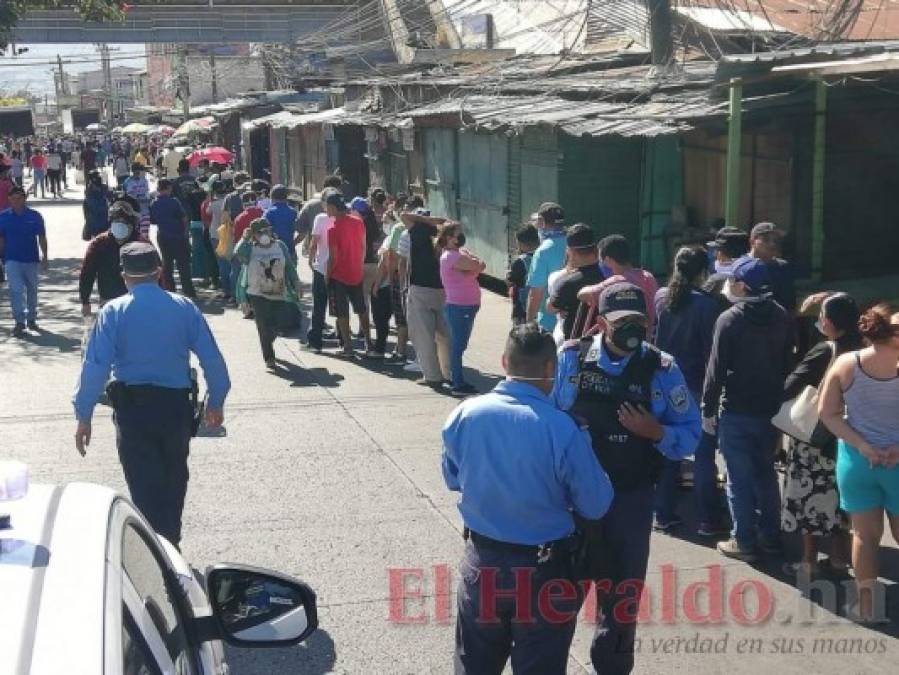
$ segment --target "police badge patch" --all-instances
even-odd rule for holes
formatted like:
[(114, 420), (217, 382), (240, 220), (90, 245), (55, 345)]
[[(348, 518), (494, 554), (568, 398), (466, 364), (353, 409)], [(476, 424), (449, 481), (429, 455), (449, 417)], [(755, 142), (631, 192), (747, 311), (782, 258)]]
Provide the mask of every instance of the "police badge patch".
[(686, 385), (677, 385), (669, 393), (669, 401), (674, 411), (680, 414), (686, 413), (689, 409), (690, 405), (690, 395)]

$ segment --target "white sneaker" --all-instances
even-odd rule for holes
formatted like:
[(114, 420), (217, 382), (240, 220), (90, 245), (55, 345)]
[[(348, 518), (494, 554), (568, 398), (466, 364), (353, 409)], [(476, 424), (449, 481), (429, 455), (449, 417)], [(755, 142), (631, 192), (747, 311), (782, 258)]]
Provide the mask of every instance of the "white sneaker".
[(413, 360), (415, 361), (410, 361), (405, 365), (403, 369), (405, 372), (416, 373), (423, 373), (422, 369), (417, 360)]

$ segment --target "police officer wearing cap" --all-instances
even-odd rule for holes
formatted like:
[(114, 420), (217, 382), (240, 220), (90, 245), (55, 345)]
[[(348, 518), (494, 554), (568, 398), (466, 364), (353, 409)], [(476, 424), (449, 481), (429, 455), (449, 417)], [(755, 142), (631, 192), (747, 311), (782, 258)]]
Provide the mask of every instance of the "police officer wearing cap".
[(456, 633), (455, 668), (456, 674), (500, 675), (510, 657), (514, 674), (564, 675), (582, 596), (574, 578), (574, 555), (578, 549), (573, 514), (595, 522), (606, 512), (612, 499), (611, 483), (592, 452), (589, 435), (567, 414), (556, 408), (551, 399), (557, 360), (555, 342), (533, 322), (514, 327), (508, 337), (502, 359), (507, 378), (486, 395), (468, 399), (452, 412), (443, 430), (443, 474), (448, 489), (462, 493), (458, 507), (464, 521), (467, 543), (460, 571)]
[(600, 292), (597, 311), (605, 327), (601, 334), (565, 343), (560, 351), (554, 396), (558, 406), (586, 421), (597, 458), (610, 477), (616, 495), (610, 509), (590, 538), (591, 572), (597, 583), (597, 627), (590, 653), (593, 665), (599, 675), (630, 673), (634, 663), (633, 653), (640, 588), (646, 573), (652, 524), (655, 487), (664, 456), (675, 461), (693, 454), (700, 438), (701, 422), (699, 410), (674, 359), (646, 342), (648, 324), (644, 295), (638, 287), (625, 281), (611, 284)]
[(133, 502), (159, 534), (178, 547), (181, 533), (181, 516), (187, 488), (189, 441), (194, 432), (195, 407), (192, 403), (191, 351), (197, 355), (207, 383), (208, 401), (205, 418), (207, 427), (219, 427), (223, 421), (223, 404), (231, 386), (226, 365), (203, 315), (191, 300), (159, 288), (160, 260), (155, 248), (148, 242), (133, 242), (122, 247), (120, 257), (128, 294), (109, 301), (99, 313), (87, 347), (73, 401), (78, 422), (75, 436), (76, 448), (83, 457), (91, 438), (93, 409), (112, 371), (113, 382), (106, 388), (113, 406), (118, 453)]

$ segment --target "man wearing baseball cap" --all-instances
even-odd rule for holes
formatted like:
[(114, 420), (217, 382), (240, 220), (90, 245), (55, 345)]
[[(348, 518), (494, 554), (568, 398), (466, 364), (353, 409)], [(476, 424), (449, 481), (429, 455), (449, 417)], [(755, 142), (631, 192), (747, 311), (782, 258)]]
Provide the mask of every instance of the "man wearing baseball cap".
[(586, 421), (597, 458), (611, 479), (616, 494), (611, 509), (587, 540), (592, 578), (612, 581), (608, 591), (598, 585), (597, 628), (591, 649), (591, 660), (598, 673), (627, 673), (632, 671), (640, 590), (622, 580), (645, 580), (653, 518), (655, 487), (664, 457), (677, 461), (693, 454), (701, 434), (700, 414), (681, 372), (671, 356), (656, 349), (646, 341), (649, 324), (644, 293), (635, 284), (620, 282), (610, 284), (599, 293), (597, 311), (605, 327), (602, 334), (566, 342), (560, 351), (554, 394), (558, 406)]
[[(92, 435), (92, 414), (104, 386), (113, 405), (117, 449), (131, 497), (155, 531), (177, 547), (180, 541), (182, 513), (187, 489), (189, 442), (195, 431), (195, 403), (192, 399), (191, 351), (198, 357), (207, 384), (208, 400), (205, 415), (206, 426), (213, 428), (223, 424), (223, 406), (231, 384), (225, 363), (203, 314), (189, 298), (164, 291), (159, 285), (161, 262), (155, 247), (144, 240), (126, 244), (119, 250), (123, 277), (129, 293), (108, 302), (100, 311), (86, 349), (73, 400), (77, 423), (75, 438), (76, 449), (84, 457)], [(111, 371), (114, 380), (106, 386)]]
[(553, 202), (544, 202), (539, 208), (537, 214), (537, 225), (542, 242), (533, 256), (527, 281), (529, 289), (527, 307), (527, 321), (536, 321), (543, 329), (551, 332), (555, 327), (557, 319), (556, 315), (546, 311), (546, 305), (549, 298), (548, 291), (548, 282), (550, 274), (562, 268), (564, 263), (566, 248), (564, 221), (564, 213), (561, 206)]
[(792, 315), (796, 311), (797, 300), (794, 273), (791, 265), (785, 260), (780, 257), (785, 232), (772, 222), (761, 222), (753, 227), (749, 235), (751, 249), (750, 255), (764, 262), (768, 269), (773, 299)]
[(770, 421), (780, 407), (784, 382), (791, 369), (793, 345), (793, 333), (787, 311), (772, 298), (769, 266), (758, 258), (746, 256), (734, 265), (724, 293), (733, 306), (717, 318), (705, 380), (702, 404), (703, 427), (708, 434), (717, 433), (728, 476), (727, 494), (733, 525), (730, 540), (718, 543), (718, 550), (725, 556), (746, 561), (754, 560), (759, 552), (774, 554), (780, 553), (780, 497), (774, 465), (777, 432)]

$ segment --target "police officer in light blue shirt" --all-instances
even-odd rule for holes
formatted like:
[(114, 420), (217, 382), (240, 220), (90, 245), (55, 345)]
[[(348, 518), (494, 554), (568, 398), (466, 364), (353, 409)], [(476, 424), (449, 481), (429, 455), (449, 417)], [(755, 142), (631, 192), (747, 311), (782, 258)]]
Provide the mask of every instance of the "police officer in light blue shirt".
[(203, 315), (191, 300), (159, 288), (160, 260), (155, 248), (147, 242), (134, 242), (123, 246), (120, 252), (124, 280), (130, 292), (107, 303), (100, 312), (88, 343), (73, 401), (78, 422), (75, 439), (78, 451), (84, 456), (91, 437), (91, 420), (94, 407), (112, 372), (113, 380), (107, 388), (114, 410), (118, 452), (132, 499), (156, 532), (178, 547), (181, 533), (181, 518), (187, 486), (189, 441), (195, 431), (190, 362), (191, 351), (197, 356), (207, 381), (208, 399), (205, 421), (208, 428), (219, 427), (223, 421), (223, 405), (231, 384), (225, 363)]
[(629, 673), (633, 667), (638, 603), (633, 580), (645, 580), (653, 515), (655, 486), (664, 456), (675, 461), (693, 454), (701, 433), (700, 413), (673, 358), (646, 343), (648, 324), (644, 295), (638, 287), (625, 281), (608, 285), (599, 295), (597, 311), (605, 327), (600, 335), (567, 342), (560, 351), (554, 397), (559, 406), (586, 420), (596, 456), (608, 473), (615, 490), (614, 503), (600, 525), (593, 555), (598, 598), (597, 628), (591, 650), (592, 664), (599, 675)]
[[(513, 672), (545, 675), (564, 674), (582, 595), (575, 583), (572, 559), (576, 546), (574, 514), (593, 521), (602, 517), (612, 501), (611, 483), (594, 455), (588, 434), (566, 413), (559, 410), (550, 400), (557, 360), (554, 340), (534, 323), (513, 327), (507, 341), (502, 363), (508, 377), (488, 394), (465, 401), (451, 414), (444, 427), (443, 475), (448, 489), (461, 492), (459, 507), (466, 529), (467, 544), (461, 570), (457, 615), (455, 673), (500, 674), (511, 655)], [(548, 604), (546, 596), (556, 594)]]

